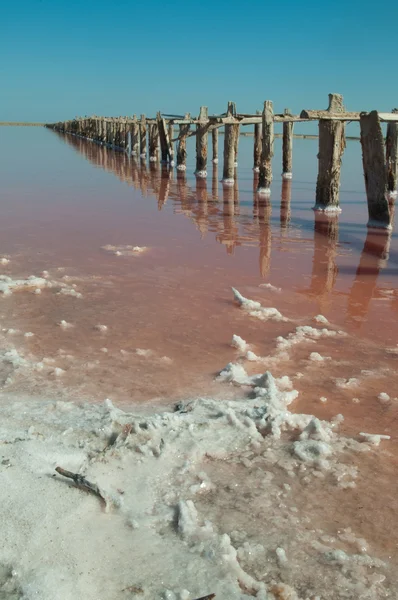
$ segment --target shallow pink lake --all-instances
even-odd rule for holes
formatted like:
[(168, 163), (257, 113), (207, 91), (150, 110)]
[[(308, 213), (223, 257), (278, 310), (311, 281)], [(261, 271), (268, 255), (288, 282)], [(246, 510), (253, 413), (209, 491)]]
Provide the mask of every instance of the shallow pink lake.
[[(398, 355), (398, 241), (395, 227), (390, 234), (366, 229), (367, 213), (359, 142), (349, 142), (344, 156), (341, 192), (342, 213), (335, 219), (313, 213), (318, 146), (316, 140), (294, 140), (294, 180), (281, 183), (281, 140), (276, 140), (272, 194), (270, 200), (259, 200), (251, 167), (253, 138), (241, 137), (236, 187), (222, 187), (222, 166), (209, 165), (207, 180), (194, 179), (194, 143), (188, 144), (188, 168), (185, 175), (70, 136), (64, 136), (42, 128), (1, 128), (0, 149), (0, 256), (10, 261), (0, 266), (0, 274), (18, 280), (47, 271), (49, 280), (72, 286), (81, 297), (58, 294), (46, 287), (39, 295), (25, 289), (0, 298), (0, 320), (3, 347), (16, 349), (26, 360), (53, 365), (54, 371), (17, 371), (10, 377), (8, 363), (1, 366), (1, 389), (11, 393), (81, 398), (100, 403), (108, 397), (121, 406), (137, 402), (167, 403), (188, 397), (235, 395), (235, 389), (215, 381), (216, 373), (240, 355), (230, 344), (234, 334), (241, 336), (259, 357), (274, 357), (277, 337), (293, 333), (298, 325), (316, 326), (313, 317), (320, 314), (347, 335), (294, 346), (287, 360), (273, 361), (272, 372), (277, 376), (290, 375), (301, 395), (293, 408), (328, 419), (341, 412), (346, 419), (342, 430), (353, 434), (362, 431), (391, 435), (389, 463), (384, 464), (377, 485), (387, 493), (398, 455), (395, 429), (398, 413), (396, 370)], [(359, 516), (351, 500), (345, 508), (351, 524), (389, 553), (397, 540), (384, 518), (372, 524), (373, 499)], [(233, 302), (232, 285), (247, 297), (279, 310), (288, 321), (263, 321), (250, 317)], [(264, 371), (264, 364), (245, 362), (248, 373)], [(321, 363), (309, 358), (313, 351), (326, 358)], [(388, 403), (379, 400), (381, 392), (390, 396)], [(126, 246), (146, 248), (143, 252), (122, 248)], [(373, 476), (374, 464), (369, 464), (369, 477)], [(376, 487), (368, 498), (378, 496)], [(63, 320), (71, 327), (59, 326)]]

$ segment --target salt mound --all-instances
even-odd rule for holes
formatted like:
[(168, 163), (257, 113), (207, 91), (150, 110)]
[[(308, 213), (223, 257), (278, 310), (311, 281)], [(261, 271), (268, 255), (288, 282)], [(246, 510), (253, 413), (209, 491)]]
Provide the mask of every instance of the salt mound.
[(267, 308), (262, 306), (260, 302), (255, 301), (248, 299), (241, 295), (239, 291), (234, 288), (232, 288), (235, 300), (238, 302), (242, 309), (246, 311), (249, 315), (264, 321), (270, 320), (283, 321), (288, 321), (276, 308)]
[(117, 256), (138, 256), (148, 250), (148, 248), (143, 246), (142, 247), (138, 246), (126, 245), (119, 245), (117, 246), (109, 244), (101, 247), (102, 249), (112, 253)]
[(245, 352), (247, 349), (248, 345), (246, 341), (244, 340), (239, 336), (234, 334), (232, 338), (232, 340), (231, 345), (236, 348), (241, 352)]

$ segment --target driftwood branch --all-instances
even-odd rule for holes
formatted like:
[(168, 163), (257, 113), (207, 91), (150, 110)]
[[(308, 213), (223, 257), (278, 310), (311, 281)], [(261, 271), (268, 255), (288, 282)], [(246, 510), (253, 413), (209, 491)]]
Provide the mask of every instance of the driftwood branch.
[(56, 467), (56, 471), (61, 475), (65, 477), (73, 480), (77, 486), (83, 488), (92, 493), (100, 498), (106, 503), (106, 500), (103, 494), (97, 485), (90, 482), (81, 475), (71, 472), (60, 467)]

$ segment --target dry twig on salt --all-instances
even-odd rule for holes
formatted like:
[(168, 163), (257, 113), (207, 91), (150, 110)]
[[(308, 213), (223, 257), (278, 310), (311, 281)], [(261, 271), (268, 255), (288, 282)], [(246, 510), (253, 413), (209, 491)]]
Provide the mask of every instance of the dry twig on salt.
[(61, 475), (74, 481), (76, 485), (87, 490), (100, 498), (106, 503), (106, 500), (103, 494), (97, 485), (90, 482), (81, 475), (73, 473), (60, 467), (56, 467), (56, 471)]
[(195, 600), (213, 600), (211, 599), (215, 598), (216, 594), (212, 593), (214, 594), (210, 594), (197, 599)]

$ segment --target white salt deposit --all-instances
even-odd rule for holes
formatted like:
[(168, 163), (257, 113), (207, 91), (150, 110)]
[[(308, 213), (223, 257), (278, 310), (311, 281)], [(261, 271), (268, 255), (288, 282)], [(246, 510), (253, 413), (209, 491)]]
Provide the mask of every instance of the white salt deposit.
[(0, 258), (0, 263), (1, 265), (5, 265), (9, 264), (10, 260), (4, 257)]
[(232, 338), (231, 346), (237, 349), (241, 352), (245, 352), (247, 349), (248, 345), (246, 341), (242, 338), (239, 336), (234, 334)]
[(259, 285), (259, 287), (268, 289), (269, 290), (276, 293), (280, 293), (282, 290), (282, 288), (276, 287), (269, 283), (264, 283)]
[(4, 295), (11, 295), (14, 291), (18, 291), (24, 289), (40, 289), (46, 287), (51, 287), (48, 281), (43, 278), (39, 278), (34, 276), (31, 276), (26, 279), (15, 279), (15, 280), (10, 277), (2, 275), (4, 276), (0, 276), (0, 292)]
[(61, 289), (59, 293), (63, 295), (70, 296), (78, 298), (82, 298), (83, 297), (81, 293), (77, 292), (74, 288), (65, 287)]
[(317, 352), (312, 352), (309, 357), (309, 360), (313, 362), (323, 363), (324, 361), (331, 360), (331, 357), (325, 357), (320, 354)]
[(364, 440), (364, 441), (372, 445), (376, 446), (380, 445), (381, 440), (389, 440), (392, 438), (388, 435), (378, 434), (371, 434), (362, 432), (359, 434)]
[(66, 329), (74, 327), (72, 326), (74, 325), (70, 323), (65, 320), (61, 320), (59, 324), (59, 325), (62, 329)]
[(327, 398), (323, 396), (321, 398), (320, 396), (320, 400), (322, 403), (326, 403), (327, 402)]
[(108, 327), (106, 325), (102, 324), (98, 324), (94, 326), (94, 329), (103, 333), (107, 331), (108, 329)]
[(329, 322), (327, 318), (322, 315), (318, 315), (314, 317), (314, 319), (317, 323), (328, 324)]
[(266, 308), (262, 306), (260, 302), (255, 301), (245, 298), (239, 291), (234, 288), (232, 288), (235, 300), (238, 302), (242, 309), (246, 311), (249, 315), (264, 321), (270, 320), (283, 321), (288, 321), (276, 308)]
[(151, 356), (152, 355), (152, 351), (149, 349), (145, 349), (137, 348), (136, 350), (136, 354), (140, 356), (147, 357)]
[(65, 372), (62, 368), (56, 367), (53, 372), (53, 374), (57, 377), (58, 377), (62, 376)]
[(360, 382), (358, 378), (351, 378), (347, 379), (341, 378), (339, 378), (335, 380), (336, 382), (336, 386), (345, 389), (353, 388), (358, 386)]
[(389, 403), (391, 399), (389, 395), (386, 393), (385, 392), (381, 392), (378, 396), (378, 400), (379, 399), (381, 403)]
[(324, 328), (322, 329), (317, 329), (310, 326), (298, 326), (294, 333), (290, 333), (286, 338), (279, 336), (276, 338), (278, 350), (287, 350), (296, 345), (304, 342), (311, 343), (321, 338), (334, 337), (338, 335), (345, 335), (344, 332), (339, 333), (333, 330)]
[(118, 256), (137, 256), (145, 252), (149, 249), (144, 246), (121, 245), (117, 245), (119, 246), (107, 244), (109, 245), (102, 246), (102, 249), (112, 253)]
[(26, 332), (24, 335), (24, 337), (29, 338), (29, 337), (33, 337), (34, 335), (34, 333), (30, 332)]
[[(355, 441), (337, 435), (334, 424), (319, 420), (309, 415), (291, 413), (288, 408), (298, 394), (287, 376), (276, 379), (268, 372), (249, 377), (241, 365), (231, 364), (224, 370), (225, 380), (250, 386), (250, 396), (231, 401), (196, 399), (178, 405), (173, 413), (163, 409), (152, 414), (144, 405), (131, 414), (116, 408), (109, 399), (102, 405), (28, 399), (19, 401), (3, 396), (0, 438), (3, 442), (0, 470), (0, 521), (2, 536), (0, 547), (0, 584), (10, 597), (46, 600), (104, 599), (121, 600), (129, 597), (189, 600), (211, 593), (229, 600), (303, 600), (311, 599), (334, 600), (338, 591), (352, 590), (343, 597), (379, 600), (387, 595), (383, 578), (389, 566), (367, 555), (366, 543), (352, 531), (343, 530), (338, 542), (325, 544), (311, 513), (305, 513), (306, 495), (300, 496), (310, 483), (315, 494), (321, 473), (327, 472), (329, 478), (319, 481), (323, 492), (353, 485), (357, 470), (340, 462), (340, 455), (356, 449)], [(85, 492), (54, 473), (57, 465), (80, 474), (98, 485), (106, 501)], [(18, 365), (25, 361), (15, 350), (2, 358)], [(368, 580), (365, 565), (376, 579)], [(394, 575), (390, 569), (388, 582), (391, 587)], [(233, 506), (232, 519), (227, 518)]]

